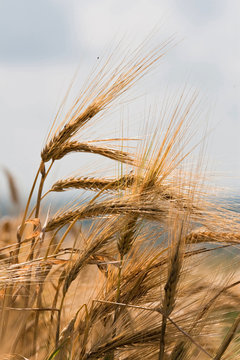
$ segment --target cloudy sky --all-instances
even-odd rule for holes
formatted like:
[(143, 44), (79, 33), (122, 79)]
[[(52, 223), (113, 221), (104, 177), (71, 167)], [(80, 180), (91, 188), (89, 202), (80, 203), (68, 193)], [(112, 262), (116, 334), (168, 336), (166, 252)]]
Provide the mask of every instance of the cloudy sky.
[[(157, 29), (154, 38), (157, 45), (174, 33), (177, 45), (171, 49), (158, 69), (155, 76), (150, 76), (146, 86), (140, 85), (138, 95), (152, 97), (153, 103), (166, 90), (174, 92), (186, 83), (199, 90), (200, 95), (209, 110), (207, 114), (210, 127), (213, 131), (208, 150), (209, 163), (213, 173), (219, 175), (228, 186), (237, 186), (240, 182), (240, 45), (239, 0), (130, 0), (83, 0), (0, 0), (0, 117), (1, 121), (0, 144), (0, 166), (6, 166), (17, 177), (23, 193), (26, 193), (39, 162), (40, 152), (52, 120), (76, 70), (80, 79), (86, 77), (96, 63), (98, 57), (121, 39), (134, 47), (154, 29)], [(6, 186), (4, 177), (0, 175), (0, 194), (5, 191)], [(77, 170), (79, 166), (75, 157), (71, 163), (72, 170)], [(63, 172), (67, 176), (71, 168), (65, 168)]]

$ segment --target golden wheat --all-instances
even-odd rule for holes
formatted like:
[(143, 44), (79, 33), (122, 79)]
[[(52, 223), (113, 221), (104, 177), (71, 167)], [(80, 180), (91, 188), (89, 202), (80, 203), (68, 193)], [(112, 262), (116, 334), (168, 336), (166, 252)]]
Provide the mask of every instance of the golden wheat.
[[(197, 99), (197, 92), (183, 92), (171, 107), (169, 114), (165, 109), (161, 115), (168, 121), (165, 128), (160, 127), (151, 140), (137, 153), (117, 149), (113, 146), (96, 145), (96, 140), (81, 141), (81, 130), (94, 118), (99, 121), (107, 109), (156, 64), (169, 46), (168, 42), (142, 56), (144, 45), (129, 54), (108, 72), (109, 59), (103, 67), (94, 74), (58, 127), (51, 131), (41, 153), (41, 161), (36, 175), (21, 219), (2, 219), (0, 223), (0, 356), (5, 359), (74, 360), (100, 359), (105, 360), (127, 359), (172, 360), (238, 359), (240, 355), (238, 326), (240, 321), (239, 312), (238, 268), (231, 263), (230, 270), (226, 257), (220, 268), (214, 261), (222, 251), (232, 251), (240, 242), (240, 231), (239, 220), (234, 212), (207, 201), (207, 187), (203, 187), (198, 164), (196, 174), (186, 166), (186, 160), (194, 147), (189, 146), (196, 128), (195, 118)], [(58, 180), (43, 194), (47, 179), (56, 162), (72, 152), (92, 153), (122, 163), (117, 177), (101, 177), (97, 173), (92, 177), (83, 174)], [(54, 203), (59, 193), (70, 189), (92, 190), (96, 193), (83, 203), (75, 201), (68, 205), (48, 212), (44, 211), (44, 203), (52, 193)], [(6, 173), (14, 202), (19, 206), (18, 198), (12, 177)], [(36, 202), (32, 201), (36, 191)]]

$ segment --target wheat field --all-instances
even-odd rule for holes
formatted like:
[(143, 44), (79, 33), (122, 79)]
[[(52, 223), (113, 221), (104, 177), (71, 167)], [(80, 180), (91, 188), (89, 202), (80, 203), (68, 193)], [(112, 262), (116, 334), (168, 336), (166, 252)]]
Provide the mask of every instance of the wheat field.
[[(239, 301), (239, 274), (237, 257), (227, 258), (227, 252), (236, 251), (240, 240), (239, 216), (224, 203), (220, 204), (211, 200), (209, 187), (205, 182), (202, 144), (205, 139), (198, 139), (199, 156), (187, 162), (197, 144), (191, 145), (192, 135), (196, 129), (195, 113), (198, 96), (195, 91), (183, 90), (171, 105), (170, 111), (163, 112), (156, 133), (133, 149), (124, 138), (81, 141), (82, 129), (87, 133), (89, 124), (99, 120), (138, 81), (159, 64), (159, 60), (164, 56), (171, 42), (167, 41), (156, 48), (147, 50), (142, 46), (126, 56), (115, 66), (108, 69), (108, 61), (94, 73), (63, 119), (56, 118), (41, 153), (41, 160), (25, 208), (19, 212), (19, 216), (0, 220), (0, 268), (1, 284), (0, 351), (1, 359), (78, 360), (99, 359), (106, 360), (157, 359), (161, 360), (208, 359), (240, 359), (240, 340), (238, 326), (240, 322)], [(92, 168), (92, 176), (84, 173), (59, 179), (46, 189), (46, 180), (53, 171), (56, 162), (60, 163), (68, 154), (81, 152), (89, 156), (93, 154), (119, 164), (120, 171), (114, 176), (103, 176)], [(58, 194), (69, 191), (71, 201), (57, 208), (53, 206), (46, 211), (47, 198), (51, 195), (57, 205)], [(6, 171), (14, 204), (18, 207), (18, 195), (12, 175)], [(71, 198), (71, 190), (80, 191), (85, 200)]]

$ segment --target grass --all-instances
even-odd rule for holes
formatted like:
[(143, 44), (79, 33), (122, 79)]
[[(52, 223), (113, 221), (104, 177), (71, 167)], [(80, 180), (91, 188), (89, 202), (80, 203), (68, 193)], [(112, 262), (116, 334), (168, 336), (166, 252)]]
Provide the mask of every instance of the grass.
[[(238, 359), (240, 354), (238, 325), (240, 321), (239, 312), (238, 270), (236, 266), (229, 270), (227, 260), (220, 264), (216, 264), (216, 254), (220, 248), (229, 249), (239, 244), (240, 238), (239, 222), (235, 212), (208, 201), (208, 193), (201, 174), (202, 153), (189, 169), (187, 161), (192, 154), (191, 140), (196, 128), (195, 118), (197, 99), (196, 93), (185, 90), (171, 105), (170, 112), (164, 110), (158, 132), (134, 153), (131, 149), (107, 145), (104, 141), (81, 142), (81, 131), (99, 115), (103, 116), (109, 107), (152, 68), (166, 52), (169, 42), (143, 55), (144, 45), (135, 50), (108, 73), (107, 68), (108, 62), (93, 76), (60, 125), (54, 125), (41, 152), (41, 160), (25, 208), (20, 217), (1, 222), (0, 243), (0, 266), (1, 316), (0, 325), (1, 359), (78, 360), (101, 359), (105, 360), (136, 359), (182, 360), (187, 359)], [(121, 164), (121, 174), (115, 177), (89, 176), (85, 174), (58, 180), (46, 189), (46, 181), (55, 164), (72, 152), (93, 153)], [(73, 189), (94, 194), (85, 202), (77, 201), (58, 209), (55, 214), (44, 210), (44, 204), (50, 193), (57, 199), (58, 193)], [(17, 190), (11, 174), (6, 170), (14, 203), (19, 207)], [(37, 200), (33, 205), (34, 192)]]

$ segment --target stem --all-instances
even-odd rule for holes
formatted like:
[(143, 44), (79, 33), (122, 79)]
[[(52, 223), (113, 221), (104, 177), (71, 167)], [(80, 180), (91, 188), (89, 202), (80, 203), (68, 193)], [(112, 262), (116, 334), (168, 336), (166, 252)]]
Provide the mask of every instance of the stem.
[[(117, 287), (116, 298), (116, 302), (120, 302), (121, 290), (121, 277), (122, 271), (123, 259), (123, 255), (121, 255), (120, 258), (120, 265), (118, 271), (118, 280)], [(115, 313), (114, 322), (117, 320), (118, 315), (118, 311), (116, 309)]]
[[(37, 178), (39, 174), (40, 172), (41, 174), (41, 178), (38, 190), (37, 200), (35, 212), (35, 218), (39, 217), (41, 199), (44, 182), (53, 164), (53, 161), (49, 167), (47, 172), (45, 172), (45, 165), (43, 161), (41, 161), (38, 172), (33, 185), (28, 201), (25, 211), (24, 218), (24, 222), (25, 222), (27, 214), (27, 210), (28, 210), (33, 191), (35, 187)], [(37, 338), (37, 334), (39, 318), (39, 313), (36, 313), (35, 318), (34, 338), (33, 341), (33, 349), (36, 355)], [(29, 281), (27, 285), (26, 286), (26, 293), (25, 306), (27, 309), (29, 302), (31, 287), (31, 280), (32, 274), (30, 270), (29, 277)], [(35, 243), (36, 241), (34, 236), (31, 243), (31, 248), (30, 253), (28, 258), (31, 262), (34, 256)], [(37, 306), (40, 305), (41, 301), (41, 293), (42, 285), (40, 285), (40, 289), (36, 292), (37, 298)], [(36, 226), (33, 228), (36, 229)]]
[[(121, 290), (121, 278), (123, 261), (124, 255), (121, 254), (120, 257), (120, 265), (118, 271), (118, 278), (116, 296), (116, 303), (118, 303), (120, 302)], [(104, 359), (105, 360), (114, 360), (114, 350), (111, 350), (105, 354)], [(120, 311), (122, 311), (117, 308), (115, 310), (113, 324), (114, 325), (117, 320), (119, 316)], [(113, 339), (116, 335), (116, 328), (114, 328), (112, 333), (112, 337)]]
[[(38, 331), (39, 315), (40, 315), (39, 312), (36, 312), (35, 319), (34, 327), (33, 342), (33, 354), (35, 354), (35, 358), (37, 359), (37, 337)], [(37, 301), (36, 306), (37, 308), (41, 308), (42, 307), (41, 300), (41, 293), (43, 289), (43, 284), (41, 284), (39, 290), (38, 288)]]
[(61, 228), (60, 226), (54, 233), (51, 238), (50, 242), (47, 248), (46, 254), (45, 254), (44, 259), (45, 261), (48, 257), (51, 249), (52, 244), (53, 245), (55, 238), (57, 234)]
[[(42, 196), (42, 192), (44, 184), (44, 183), (49, 172), (52, 167), (53, 163), (53, 160), (47, 171), (46, 173), (45, 170), (45, 165), (43, 161), (42, 160), (40, 167), (41, 176), (41, 180), (39, 186), (37, 198), (37, 201), (35, 209), (35, 218), (38, 218), (39, 216), (41, 200), (43, 198)], [(34, 249), (36, 244), (35, 239), (34, 237), (32, 240), (31, 247), (31, 251), (29, 257), (30, 260), (32, 260), (34, 255)], [(32, 216), (32, 211), (31, 214)]]
[(40, 173), (40, 169), (41, 165), (40, 165), (36, 175), (30, 192), (29, 195), (25, 209), (22, 221), (19, 232), (19, 235), (20, 241), (24, 230), (24, 225), (27, 215), (28, 210), (33, 193), (33, 192), (35, 188), (39, 173)]
[(25, 222), (31, 199), (35, 188), (36, 184), (40, 171), (40, 165), (39, 168), (36, 174), (32, 187), (30, 191), (25, 209), (21, 224), (19, 230), (17, 234), (18, 245), (15, 252), (16, 258), (16, 263), (18, 263), (18, 256), (20, 251), (21, 241), (23, 233), (25, 226)]
[(58, 347), (60, 332), (61, 315), (62, 311), (65, 298), (65, 294), (63, 294), (61, 301), (61, 302), (58, 314), (57, 323), (56, 335), (55, 346)]
[(47, 195), (49, 191), (42, 197), (42, 191), (44, 183), (54, 163), (54, 160), (53, 159), (47, 171), (46, 173), (45, 170), (45, 166), (43, 161), (42, 161), (40, 166), (42, 177), (41, 182), (39, 186), (37, 202), (36, 207), (35, 213), (35, 217), (38, 217), (39, 213), (40, 205), (41, 200)]
[(45, 166), (43, 160), (40, 165), (41, 179), (39, 186), (37, 198), (36, 208), (35, 213), (35, 217), (38, 218), (39, 216), (40, 207), (41, 199), (42, 192), (45, 179), (46, 179)]
[(161, 360), (165, 359), (164, 358), (165, 346), (165, 336), (167, 320), (166, 316), (163, 315), (161, 331), (160, 340), (160, 346), (159, 355), (158, 359)]
[[(33, 215), (36, 210), (36, 204), (32, 209), (29, 215), (29, 218), (32, 218)], [(42, 201), (51, 191), (52, 190), (48, 190), (43, 196), (42, 194), (40, 201)]]
[[(58, 283), (55, 294), (52, 304), (52, 307), (53, 309), (57, 307), (57, 302), (60, 290), (61, 285), (63, 281), (63, 271), (61, 275), (60, 273), (60, 276), (58, 280)], [(48, 349), (51, 345), (51, 339), (52, 331), (53, 333), (52, 327), (54, 324), (54, 316), (55, 312), (53, 311), (51, 312), (50, 323), (51, 325), (49, 327), (48, 340), (47, 345)], [(59, 316), (58, 314), (57, 321), (59, 321)]]
[[(35, 218), (38, 218), (39, 216), (40, 207), (41, 197), (42, 192), (45, 178), (45, 166), (43, 162), (41, 162), (40, 168), (41, 176), (41, 180), (39, 186), (37, 200), (36, 208), (35, 213)], [(31, 248), (30, 253), (28, 257), (29, 260), (32, 260), (34, 256), (34, 251), (36, 243), (36, 241), (35, 237), (33, 237), (31, 243)], [(34, 226), (34, 230), (36, 230), (36, 226)]]
[(68, 227), (67, 229), (60, 240), (54, 252), (54, 254), (57, 254), (60, 249), (61, 246), (66, 237), (73, 227), (79, 218), (79, 216), (77, 216), (71, 223)]

